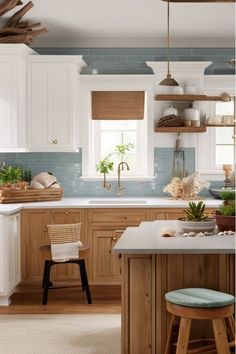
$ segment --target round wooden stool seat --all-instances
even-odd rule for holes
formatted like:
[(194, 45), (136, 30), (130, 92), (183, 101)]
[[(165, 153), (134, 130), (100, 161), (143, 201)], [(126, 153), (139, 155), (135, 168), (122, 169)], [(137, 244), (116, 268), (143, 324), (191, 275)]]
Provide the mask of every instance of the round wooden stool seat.
[[(198, 288), (190, 288), (188, 289), (181, 289), (170, 292), (165, 295), (167, 310), (171, 315), (171, 320), (165, 354), (171, 354), (173, 348), (174, 328), (175, 330), (177, 321), (180, 317), (180, 324), (178, 328), (178, 339), (176, 344), (176, 354), (212, 353), (225, 354), (230, 354), (230, 348), (235, 345), (235, 327), (233, 315), (234, 311), (234, 304), (235, 300), (234, 296), (224, 293), (208, 289)], [(189, 349), (189, 344), (193, 342), (195, 345), (203, 341), (202, 339), (191, 341), (189, 341), (191, 325), (192, 320), (211, 320), (214, 332), (215, 340), (211, 339), (204, 340), (206, 345)]]

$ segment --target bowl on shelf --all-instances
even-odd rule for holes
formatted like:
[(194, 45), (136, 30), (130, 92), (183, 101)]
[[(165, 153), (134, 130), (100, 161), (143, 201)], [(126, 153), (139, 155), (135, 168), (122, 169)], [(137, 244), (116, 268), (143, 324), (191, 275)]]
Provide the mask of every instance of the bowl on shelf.
[(231, 188), (226, 188), (228, 189), (224, 188), (214, 189), (209, 189), (210, 194), (215, 198), (218, 199), (222, 199), (220, 195), (222, 193), (220, 192), (229, 191), (236, 192), (236, 191), (235, 187)]
[(181, 231), (186, 233), (189, 232), (213, 232), (216, 226), (215, 221), (214, 219), (209, 219), (202, 221), (189, 221), (184, 218), (179, 218), (178, 221), (178, 226)]

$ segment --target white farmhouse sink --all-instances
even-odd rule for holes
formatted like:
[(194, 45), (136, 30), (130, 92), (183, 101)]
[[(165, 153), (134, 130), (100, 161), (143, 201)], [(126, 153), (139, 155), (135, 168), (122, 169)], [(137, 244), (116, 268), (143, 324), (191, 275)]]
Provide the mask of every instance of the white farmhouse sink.
[(105, 199), (92, 199), (87, 202), (90, 204), (103, 204), (108, 205), (117, 204), (121, 205), (126, 204), (134, 204), (132, 205), (139, 204), (147, 204), (147, 200), (143, 199), (112, 199), (109, 198)]

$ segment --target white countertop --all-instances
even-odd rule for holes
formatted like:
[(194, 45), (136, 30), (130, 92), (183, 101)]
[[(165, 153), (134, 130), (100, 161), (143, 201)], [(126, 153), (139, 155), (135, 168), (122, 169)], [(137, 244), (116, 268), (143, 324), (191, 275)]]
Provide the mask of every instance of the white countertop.
[[(127, 198), (123, 197), (111, 198), (98, 198), (94, 197), (86, 198), (80, 198), (64, 198), (60, 201), (40, 202), (25, 203), (9, 204), (0, 204), (0, 214), (4, 214), (9, 215), (17, 212), (22, 209), (45, 208), (186, 208), (188, 205), (188, 201), (178, 200), (172, 200), (167, 198), (159, 197), (131, 197)], [(222, 203), (220, 200), (212, 199), (205, 199), (204, 202), (207, 208), (215, 208)]]
[(178, 231), (177, 221), (162, 220), (161, 221), (145, 222), (141, 223), (139, 227), (128, 227), (114, 247), (114, 253), (123, 254), (164, 254), (171, 253), (175, 254), (192, 253), (235, 253), (235, 236), (220, 236), (216, 235), (200, 237), (185, 237), (181, 236), (169, 237), (161, 237), (159, 234), (159, 230), (163, 227), (169, 227)]

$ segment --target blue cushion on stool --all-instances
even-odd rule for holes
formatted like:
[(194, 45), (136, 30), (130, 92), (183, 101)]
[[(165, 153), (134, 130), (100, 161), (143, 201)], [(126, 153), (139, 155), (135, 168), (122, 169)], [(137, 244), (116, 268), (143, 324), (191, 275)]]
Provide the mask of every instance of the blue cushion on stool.
[(223, 307), (234, 303), (235, 301), (234, 296), (224, 293), (208, 289), (202, 288), (189, 288), (185, 289), (181, 289), (173, 291), (166, 293), (165, 298), (168, 302), (178, 305), (187, 307), (206, 308)]

